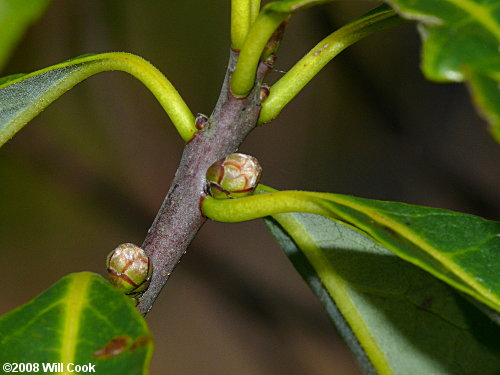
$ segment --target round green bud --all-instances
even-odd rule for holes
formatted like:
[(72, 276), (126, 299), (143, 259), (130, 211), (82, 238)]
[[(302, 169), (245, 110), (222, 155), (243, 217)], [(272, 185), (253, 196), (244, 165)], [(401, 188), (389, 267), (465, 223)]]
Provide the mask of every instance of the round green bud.
[(206, 177), (208, 182), (210, 194), (215, 198), (220, 199), (236, 198), (246, 196), (252, 194), (259, 182), (261, 175), (262, 169), (256, 158), (245, 154), (237, 153), (233, 153), (213, 164), (207, 171)]
[(128, 243), (120, 245), (109, 254), (106, 261), (107, 270), (110, 282), (124, 293), (128, 295), (139, 295), (145, 291), (148, 287), (150, 282), (153, 269), (152, 264), (143, 249), (135, 245)]

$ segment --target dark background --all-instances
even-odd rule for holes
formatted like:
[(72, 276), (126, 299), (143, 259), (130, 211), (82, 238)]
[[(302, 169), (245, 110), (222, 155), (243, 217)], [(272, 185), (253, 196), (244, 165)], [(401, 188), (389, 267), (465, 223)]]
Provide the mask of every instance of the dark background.
[[(263, 183), (282, 189), (309, 189), (447, 208), (477, 214), (493, 219), (500, 219), (498, 148), (486, 132), (486, 123), (477, 116), (464, 85), (427, 83), (419, 69), (420, 40), (413, 23), (372, 36), (345, 51), (323, 70), (273, 123), (255, 130), (240, 149), (259, 158), (264, 170)], [(169, 186), (182, 151), (182, 141), (152, 95), (136, 81), (123, 73), (107, 73), (91, 78), (60, 98), (0, 150), (0, 249), (3, 293), (0, 313), (4, 313), (34, 297), (68, 272), (89, 270), (103, 274), (106, 253), (122, 242), (141, 244)], [(147, 318), (156, 341), (151, 374), (235, 374), (241, 375), (290, 374), (361, 374), (353, 358), (345, 348), (321, 307), (259, 221), (238, 224), (206, 223)], [(226, 66), (229, 44), (229, 1), (55, 0), (42, 19), (30, 28), (2, 75), (32, 71), (85, 53), (128, 51), (146, 58), (168, 76), (194, 112), (210, 113), (218, 94)], [(290, 22), (275, 68), (286, 71), (317, 42), (344, 23), (376, 5), (372, 2), (341, 1), (297, 14)], [(270, 83), (283, 74), (275, 71), (269, 79)]]

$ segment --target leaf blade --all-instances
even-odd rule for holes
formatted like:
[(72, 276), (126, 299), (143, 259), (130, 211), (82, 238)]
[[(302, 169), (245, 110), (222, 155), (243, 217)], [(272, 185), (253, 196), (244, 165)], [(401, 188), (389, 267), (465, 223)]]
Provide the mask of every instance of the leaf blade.
[(197, 130), (194, 124), (194, 117), (188, 107), (172, 84), (168, 81), (162, 73), (145, 60), (132, 54), (115, 52), (92, 55), (83, 55), (56, 65), (27, 74), (9, 76), (0, 81), (0, 147), (9, 140), (12, 136), (56, 99), (79, 83), (93, 75), (107, 71), (120, 70), (128, 73), (140, 80), (153, 93), (169, 116), (184, 140), (189, 141)]
[(20, 362), (31, 363), (95, 364), (96, 371), (111, 374), (128, 373), (147, 374), (153, 347), (151, 336), (144, 320), (127, 297), (119, 293), (107, 282), (99, 276), (88, 272), (67, 275), (46, 291), (28, 303), (8, 313), (0, 318), (0, 360), (4, 363)]
[[(348, 323), (347, 341), (358, 357), (363, 349), (371, 362), (367, 364), (361, 353), (361, 365), (368, 374), (409, 374), (418, 369), (419, 373), (459, 374), (495, 374), (500, 366), (500, 348), (495, 339), (500, 333), (500, 329), (469, 305), (451, 288), (414, 266), (403, 261), (361, 234), (327, 218), (308, 214), (273, 214), (273, 221), (266, 219), (266, 223), (292, 262), (315, 293), (319, 296), (336, 326), (342, 318)], [(488, 343), (479, 339), (478, 318), (490, 329), (492, 341)], [(332, 314), (332, 307), (325, 298), (325, 292), (334, 302), (341, 315)], [(346, 337), (346, 329), (340, 321), (340, 332)], [(452, 337), (461, 337), (457, 346)], [(354, 333), (357, 343), (350, 337)]]
[[(489, 221), (472, 215), (457, 213), (451, 211), (392, 202), (387, 202), (358, 198), (337, 194), (294, 191), (270, 192), (274, 190), (261, 186), (260, 191), (268, 193), (230, 200), (216, 200), (208, 196), (203, 203), (202, 210), (206, 216), (218, 221), (231, 222), (244, 221), (280, 213), (297, 212), (312, 213), (342, 220), (376, 241), (402, 258), (422, 268), (456, 288), (470, 295), (494, 309), (500, 312), (500, 280), (496, 277), (500, 272), (500, 222)], [(449, 250), (451, 245), (455, 251)]]
[(438, 2), (430, 0), (387, 0), (403, 17), (420, 21), (420, 29), (423, 41), (422, 62), (422, 69), (427, 78), (440, 82), (465, 82), (469, 85), (472, 96), (480, 112), (490, 124), (490, 130), (496, 141), (500, 143), (500, 101), (496, 100), (500, 95), (500, 56), (498, 52), (498, 46), (500, 42), (500, 12), (497, 2), (474, 0), (447, 0)]

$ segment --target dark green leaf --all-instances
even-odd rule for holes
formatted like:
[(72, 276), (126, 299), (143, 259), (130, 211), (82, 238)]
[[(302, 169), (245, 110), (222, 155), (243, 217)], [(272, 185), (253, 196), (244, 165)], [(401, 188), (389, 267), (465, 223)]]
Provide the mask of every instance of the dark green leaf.
[(2, 68), (13, 49), (21, 37), (27, 27), (43, 13), (50, 0), (0, 0), (0, 70)]
[(500, 9), (498, 1), (470, 0), (387, 0), (403, 17), (421, 21), (421, 32), (423, 40), (423, 59), (422, 68), (426, 76), (430, 79), (438, 81), (466, 81), (470, 85), (477, 104), (491, 125), (491, 130), (496, 140), (500, 143), (500, 55), (499, 51), (500, 39)]
[(101, 277), (95, 274), (85, 272), (68, 275), (30, 302), (16, 309), (0, 318), (0, 363), (61, 363), (65, 366), (71, 363), (84, 365), (89, 363), (95, 365), (95, 374), (147, 374), (153, 347), (153, 342), (146, 323), (129, 298), (119, 292)]
[(494, 309), (500, 312), (500, 222), (489, 221), (476, 216), (439, 209), (410, 205), (402, 203), (371, 200), (336, 194), (294, 191), (270, 192), (275, 190), (260, 185), (261, 192), (269, 192), (248, 197), (230, 200), (216, 200), (210, 197), (206, 198), (202, 207), (205, 215), (216, 220), (230, 222), (242, 221), (281, 213), (294, 212), (313, 213), (339, 219), (351, 225), (400, 257), (424, 269), (458, 289), (465, 292)]
[(271, 231), (304, 279), (318, 296), (368, 374), (388, 374), (493, 375), (500, 372), (500, 327), (497, 326), (453, 289), (420, 269), (402, 260), (356, 231), (324, 217), (307, 214), (278, 214), (266, 220)]

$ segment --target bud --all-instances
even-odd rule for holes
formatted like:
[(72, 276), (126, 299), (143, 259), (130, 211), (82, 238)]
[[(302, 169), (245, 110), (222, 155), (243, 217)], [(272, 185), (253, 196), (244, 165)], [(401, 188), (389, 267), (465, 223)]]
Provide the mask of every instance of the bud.
[(259, 99), (261, 103), (265, 101), (268, 97), (270, 93), (270, 88), (269, 86), (264, 84), (260, 88), (260, 94)]
[(124, 293), (130, 295), (138, 295), (142, 293), (148, 288), (152, 273), (152, 265), (144, 250), (130, 243), (126, 243), (119, 246), (108, 255), (106, 262), (107, 269), (110, 280), (110, 282)]
[(205, 115), (201, 113), (198, 113), (195, 119), (195, 127), (199, 130), (204, 129), (207, 125), (209, 121), (209, 118)]
[(274, 56), (279, 47), (284, 35), (285, 29), (288, 23), (289, 17), (283, 21), (271, 36), (263, 50), (261, 57), (261, 60), (270, 63), (271, 66), (274, 62), (275, 58), (272, 59), (268, 62), (267, 60), (270, 56)]
[(233, 153), (213, 164), (207, 171), (206, 177), (209, 185), (210, 194), (215, 198), (220, 199), (235, 198), (250, 195), (255, 189), (260, 179), (262, 169), (257, 159), (251, 156), (239, 153)]

